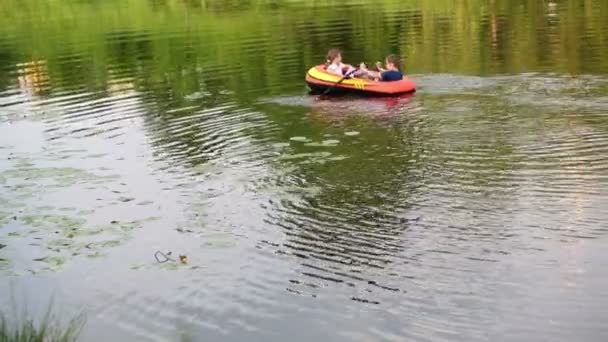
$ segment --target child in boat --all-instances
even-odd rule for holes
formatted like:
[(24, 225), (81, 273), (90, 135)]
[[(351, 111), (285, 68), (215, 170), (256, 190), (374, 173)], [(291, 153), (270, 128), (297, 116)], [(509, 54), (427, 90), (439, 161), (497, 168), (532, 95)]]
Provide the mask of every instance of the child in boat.
[(384, 69), (379, 61), (376, 65), (379, 71), (373, 71), (367, 70), (364, 65), (363, 68), (367, 73), (367, 75), (377, 80), (388, 82), (399, 81), (403, 79), (403, 75), (399, 69), (400, 61), (398, 56), (392, 54), (387, 56), (385, 60), (385, 67)]
[(326, 67), (326, 71), (328, 72), (342, 77), (347, 75), (354, 76), (359, 76), (367, 74), (364, 70), (365, 65), (361, 62), (361, 69), (357, 70), (351, 66), (348, 66), (342, 63), (342, 54), (340, 49), (334, 48), (330, 49), (327, 55)]

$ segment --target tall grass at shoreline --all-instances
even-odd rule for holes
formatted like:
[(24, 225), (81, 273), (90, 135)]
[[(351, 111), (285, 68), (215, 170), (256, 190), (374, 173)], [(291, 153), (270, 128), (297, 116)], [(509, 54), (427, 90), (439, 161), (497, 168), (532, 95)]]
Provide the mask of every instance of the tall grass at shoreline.
[(53, 306), (51, 302), (43, 318), (39, 321), (28, 318), (25, 311), (18, 313), (14, 309), (15, 315), (9, 316), (5, 313), (0, 313), (0, 342), (70, 342), (77, 341), (85, 321), (85, 316), (81, 314), (72, 319), (66, 324), (55, 315), (53, 311)]

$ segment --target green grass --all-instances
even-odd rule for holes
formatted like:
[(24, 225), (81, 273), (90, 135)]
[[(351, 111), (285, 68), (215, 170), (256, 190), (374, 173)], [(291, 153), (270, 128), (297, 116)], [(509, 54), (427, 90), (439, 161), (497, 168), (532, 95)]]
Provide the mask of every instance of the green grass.
[(0, 313), (0, 342), (64, 342), (77, 341), (78, 337), (85, 322), (85, 315), (80, 315), (70, 320), (67, 324), (64, 324), (53, 314), (52, 303), (40, 322), (35, 322), (34, 320), (26, 318), (25, 312), (12, 316), (8, 316), (4, 313)]

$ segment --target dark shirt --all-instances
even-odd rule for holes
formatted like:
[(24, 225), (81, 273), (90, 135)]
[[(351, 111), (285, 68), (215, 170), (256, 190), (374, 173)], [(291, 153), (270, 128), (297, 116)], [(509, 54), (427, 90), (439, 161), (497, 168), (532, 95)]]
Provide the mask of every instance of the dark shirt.
[(390, 70), (388, 71), (386, 71), (381, 74), (382, 78), (380, 79), (383, 81), (390, 82), (394, 81), (398, 81), (402, 80), (403, 76), (403, 75), (400, 71)]

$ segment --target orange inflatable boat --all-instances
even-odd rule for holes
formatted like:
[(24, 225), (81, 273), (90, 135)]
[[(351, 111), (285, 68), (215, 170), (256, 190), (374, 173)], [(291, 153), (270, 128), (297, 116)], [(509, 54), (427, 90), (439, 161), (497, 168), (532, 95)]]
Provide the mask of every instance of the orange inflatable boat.
[(306, 81), (312, 93), (318, 94), (322, 94), (329, 88), (328, 94), (349, 93), (353, 93), (376, 96), (394, 96), (408, 93), (412, 93), (416, 91), (416, 86), (413, 81), (406, 77), (399, 81), (388, 82), (376, 81), (358, 78), (349, 78), (344, 80), (337, 85), (335, 84), (340, 81), (342, 77), (325, 71), (325, 65), (319, 65), (310, 69), (306, 76)]

